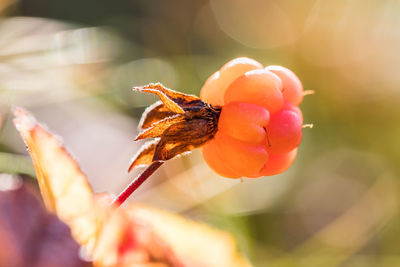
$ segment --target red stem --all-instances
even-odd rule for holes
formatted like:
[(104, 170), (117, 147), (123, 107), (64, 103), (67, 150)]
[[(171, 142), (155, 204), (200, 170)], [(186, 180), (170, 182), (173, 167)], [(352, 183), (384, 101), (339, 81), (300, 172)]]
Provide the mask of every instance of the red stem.
[(123, 190), (113, 202), (112, 204), (117, 207), (118, 207), (125, 202), (128, 197), (137, 189), (139, 188), (141, 184), (149, 178), (149, 177), (164, 163), (160, 161), (156, 161), (151, 164), (147, 169), (136, 178)]

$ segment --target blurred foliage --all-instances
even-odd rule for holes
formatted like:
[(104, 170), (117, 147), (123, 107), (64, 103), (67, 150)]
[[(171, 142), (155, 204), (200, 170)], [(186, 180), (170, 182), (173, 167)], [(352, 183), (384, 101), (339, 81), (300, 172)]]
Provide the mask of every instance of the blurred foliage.
[(48, 213), (39, 199), (36, 192), (27, 184), (22, 184), (19, 178), (4, 174), (1, 177), (3, 181), (7, 181), (9, 186), (12, 190), (0, 192), (0, 228), (1, 238), (0, 245), (1, 249), (0, 258), (0, 266), (31, 266), (33, 267), (46, 266), (90, 267), (91, 263), (84, 261), (79, 257), (79, 246), (73, 239), (70, 231), (67, 225), (58, 219), (56, 215)]
[[(13, 109), (15, 115), (14, 124), (28, 148), (37, 176), (37, 180), (43, 200), (47, 209), (54, 213), (70, 227), (72, 236), (81, 246), (81, 254), (92, 260), (95, 267), (132, 267), (202, 266), (207, 267), (219, 266), (246, 267), (252, 266), (248, 260), (238, 251), (238, 247), (233, 236), (227, 232), (215, 229), (203, 223), (195, 222), (176, 214), (136, 203), (120, 206), (112, 205), (112, 196), (108, 193), (94, 194), (86, 176), (80, 169), (79, 163), (74, 160), (60, 141), (51, 133), (42, 127), (28, 111), (20, 108)], [(0, 255), (0, 265), (11, 265), (12, 261)], [(15, 252), (14, 259), (24, 258), (24, 253)], [(16, 212), (12, 219), (17, 220), (22, 218), (21, 213)], [(29, 250), (33, 250), (33, 246), (28, 243), (23, 245)], [(20, 203), (19, 207), (26, 210), (26, 203)], [(35, 227), (29, 227), (28, 231), (35, 233)], [(10, 206), (5, 200), (5, 205), (1, 205), (6, 209)], [(40, 228), (38, 232), (34, 237), (43, 233)], [(40, 266), (57, 266), (50, 263)], [(47, 249), (40, 253), (51, 252)], [(78, 248), (75, 242), (75, 253)], [(23, 198), (17, 194), (15, 198)], [(12, 194), (13, 191), (4, 193)], [(30, 214), (26, 213), (28, 219)]]
[(332, 1), (310, 0), (301, 1), (289, 0), (218, 0), (202, 1), (188, 0), (106, 1), (21, 0), (0, 2), (0, 115), (3, 121), (0, 136), (0, 172), (33, 174), (24, 146), (11, 125), (9, 112), (12, 105), (21, 105), (30, 109), (53, 129), (62, 135), (88, 175), (95, 190), (119, 192), (131, 179), (126, 173), (130, 158), (140, 146), (133, 143), (137, 121), (145, 107), (156, 100), (150, 96), (131, 92), (131, 86), (158, 81), (173, 89), (198, 95), (205, 79), (227, 61), (238, 56), (250, 56), (265, 65), (280, 64), (294, 70), (302, 80), (305, 89), (316, 90), (315, 96), (307, 96), (301, 107), (304, 112), (305, 123), (314, 123), (314, 129), (305, 129), (298, 157), (287, 173), (278, 176), (240, 182), (217, 177), (204, 165), (199, 152), (167, 163), (136, 195), (137, 200), (190, 215), (235, 232), (244, 250), (257, 266), (320, 266), (395, 266), (400, 264), (397, 241), (400, 237), (400, 218), (397, 212), (399, 202), (400, 148), (400, 79), (398, 73), (400, 66), (400, 2), (395, 0), (344, 0)]

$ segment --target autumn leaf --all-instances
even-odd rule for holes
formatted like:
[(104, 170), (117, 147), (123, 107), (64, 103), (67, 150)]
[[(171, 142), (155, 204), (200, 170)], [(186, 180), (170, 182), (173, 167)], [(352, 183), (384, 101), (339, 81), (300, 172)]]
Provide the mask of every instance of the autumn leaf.
[(14, 110), (16, 127), (20, 132), (29, 150), (36, 170), (41, 193), (47, 208), (55, 213), (70, 227), (75, 240), (84, 247), (96, 266), (251, 266), (244, 256), (238, 252), (235, 240), (229, 233), (214, 229), (204, 224), (191, 221), (175, 214), (135, 203), (118, 209), (111, 205), (111, 197), (107, 194), (95, 195), (88, 182), (87, 177), (83, 174), (75, 160), (71, 157), (62, 145), (61, 141), (42, 126), (37, 123), (33, 116), (23, 109), (18, 108)]
[(54, 212), (71, 227), (72, 233), (74, 237), (80, 244), (87, 245), (95, 242), (96, 235), (100, 230), (101, 225), (104, 221), (106, 216), (100, 207), (95, 203), (92, 190), (85, 175), (81, 171), (78, 165), (61, 145), (61, 141), (50, 133), (36, 122), (35, 118), (26, 111), (17, 107), (14, 111), (16, 118), (14, 121), (16, 127), (22, 136), (29, 150), (36, 171), (38, 182), (42, 196), (48, 210)]
[(183, 217), (164, 211), (138, 204), (133, 204), (127, 207), (126, 212), (130, 218), (137, 222), (145, 225), (150, 228), (152, 233), (160, 240), (167, 244), (174, 253), (175, 257), (186, 266), (250, 266), (247, 260), (238, 252), (236, 243), (232, 235), (226, 232), (211, 228), (207, 225), (189, 220)]
[(0, 266), (27, 266), (38, 267), (49, 266), (70, 267), (81, 267), (92, 266), (89, 262), (82, 261), (79, 257), (79, 246), (73, 238), (67, 225), (61, 221), (54, 215), (47, 212), (32, 188), (25, 184), (16, 189), (0, 192)]

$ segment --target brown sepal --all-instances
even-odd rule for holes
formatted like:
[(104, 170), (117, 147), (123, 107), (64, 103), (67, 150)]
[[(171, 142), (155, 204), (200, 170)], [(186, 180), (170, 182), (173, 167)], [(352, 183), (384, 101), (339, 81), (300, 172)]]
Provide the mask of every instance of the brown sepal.
[(172, 90), (165, 87), (159, 83), (154, 83), (156, 84), (151, 83), (151, 84), (139, 87), (135, 87), (132, 89), (144, 92), (152, 93), (156, 94), (168, 109), (174, 113), (183, 114), (185, 113), (184, 106), (194, 101), (200, 100), (196, 96), (184, 94)]
[(178, 155), (192, 150), (200, 146), (210, 139), (210, 134), (208, 130), (207, 124), (207, 120), (203, 119), (193, 119), (186, 121), (177, 123), (171, 126), (164, 132), (162, 137), (156, 147), (153, 159), (153, 161), (163, 161), (168, 160)]
[(175, 113), (171, 111), (159, 100), (150, 106), (146, 108), (147, 109), (143, 112), (142, 117), (139, 123), (138, 128), (139, 130), (143, 130), (150, 127), (152, 124), (156, 122), (164, 119), (171, 116), (175, 115)]
[(176, 123), (182, 122), (185, 121), (185, 117), (186, 116), (178, 114), (180, 115), (174, 115), (163, 119), (154, 123), (148, 128), (141, 132), (135, 139), (135, 141), (136, 141), (149, 138), (156, 138), (161, 137), (165, 130), (166, 130), (171, 126)]
[(151, 106), (143, 113), (139, 128), (144, 129), (135, 139), (140, 140), (148, 138), (160, 138), (150, 144), (147, 143), (134, 158), (129, 168), (129, 172), (135, 167), (141, 165), (147, 165), (156, 161), (164, 161), (201, 146), (209, 140), (213, 138), (217, 130), (218, 121), (221, 110), (221, 107), (214, 107), (204, 102), (198, 97), (177, 92), (167, 88), (158, 83), (134, 88), (132, 89), (144, 92), (154, 93), (160, 97), (161, 102), (157, 102)]
[(128, 170), (129, 173), (134, 167), (148, 165), (152, 163), (156, 147), (159, 140), (151, 140), (153, 141), (146, 142), (141, 148), (138, 152), (136, 156), (133, 157), (133, 160)]

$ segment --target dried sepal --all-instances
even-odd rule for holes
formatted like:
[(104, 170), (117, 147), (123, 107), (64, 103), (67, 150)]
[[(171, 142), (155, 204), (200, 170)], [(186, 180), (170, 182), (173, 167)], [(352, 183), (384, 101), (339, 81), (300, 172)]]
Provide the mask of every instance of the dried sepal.
[(163, 161), (168, 160), (178, 155), (192, 150), (200, 146), (204, 143), (209, 139), (208, 135), (207, 121), (203, 119), (192, 119), (194, 120), (185, 121), (177, 123), (171, 126), (164, 132), (162, 137), (156, 147), (154, 155), (153, 161)]
[[(129, 168), (129, 172), (136, 166), (149, 164), (156, 161), (165, 161), (183, 153), (188, 152), (202, 145), (209, 140), (213, 138), (217, 130), (218, 120), (221, 109), (220, 107), (214, 107), (204, 102), (198, 97), (177, 92), (165, 87), (159, 83), (138, 87), (134, 87), (134, 90), (145, 92), (153, 93), (159, 96), (161, 100), (146, 109), (142, 116), (139, 126), (139, 128), (145, 129), (134, 140), (140, 140), (148, 138), (157, 138), (158, 144), (151, 143), (151, 146), (147, 145), (137, 154)], [(153, 156), (152, 160), (148, 161), (152, 154)]]
[(161, 137), (165, 130), (166, 130), (171, 126), (174, 124), (182, 122), (186, 121), (185, 120), (185, 116), (181, 115), (174, 115), (169, 117), (168, 117), (156, 122), (146, 129), (140, 133), (139, 134), (135, 139), (135, 141), (136, 141), (149, 138), (156, 138)]
[(181, 114), (185, 113), (184, 108), (192, 102), (195, 102), (199, 100), (199, 98), (193, 95), (189, 95), (174, 91), (165, 87), (159, 83), (154, 83), (156, 84), (151, 83), (151, 84), (139, 87), (134, 87), (133, 90), (138, 90), (144, 92), (152, 93), (156, 94), (165, 105), (168, 109), (175, 113)]
[(182, 114), (184, 113), (184, 110), (169, 97), (169, 96), (164, 93), (169, 91), (162, 90), (159, 84), (151, 84), (146, 86), (140, 87), (134, 87), (133, 90), (136, 90), (144, 92), (152, 93), (156, 94), (169, 110), (175, 113)]
[(154, 123), (161, 120), (174, 115), (176, 114), (170, 110), (159, 100), (150, 106), (146, 108), (142, 115), (142, 117), (139, 123), (138, 128), (140, 130), (142, 130), (148, 128)]
[(151, 164), (153, 160), (155, 149), (159, 140), (157, 139), (155, 140), (149, 141), (144, 144), (138, 152), (132, 159), (132, 161), (128, 171), (129, 172), (134, 168), (138, 166), (143, 166)]
[[(140, 133), (136, 140), (148, 138), (159, 138), (153, 152), (154, 145), (141, 150), (137, 157), (133, 161), (129, 168), (131, 170), (141, 162), (150, 166), (129, 184), (118, 196), (113, 202), (115, 206), (119, 206), (147, 179), (167, 160), (184, 153), (189, 152), (196, 148), (201, 146), (213, 138), (217, 131), (218, 121), (221, 111), (221, 107), (215, 107), (204, 102), (196, 96), (183, 94), (164, 87), (160, 83), (134, 88), (136, 90), (153, 93), (159, 96), (163, 104), (159, 103), (148, 109), (141, 120), (141, 126), (151, 122), (150, 126)], [(165, 118), (165, 107), (175, 114)], [(152, 161), (148, 162), (151, 155), (153, 155)], [(157, 118), (163, 118), (158, 121)]]

